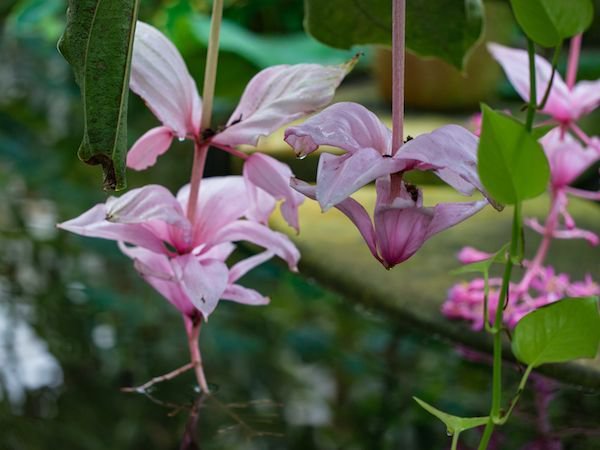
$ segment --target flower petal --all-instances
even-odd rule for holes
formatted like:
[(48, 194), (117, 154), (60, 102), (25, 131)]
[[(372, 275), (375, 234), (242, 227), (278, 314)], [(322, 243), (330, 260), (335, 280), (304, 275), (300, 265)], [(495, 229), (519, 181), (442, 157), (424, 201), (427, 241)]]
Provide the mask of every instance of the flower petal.
[[(464, 195), (471, 195), (475, 189), (484, 192), (477, 170), (477, 154), (478, 138), (472, 133), (462, 127), (455, 125), (447, 125), (439, 128), (430, 133), (420, 135), (406, 143), (396, 154), (393, 158), (405, 161), (408, 167), (423, 170), (433, 170), (439, 177)], [(410, 160), (414, 160), (411, 167)]]
[[(367, 245), (372, 254), (376, 259), (381, 260), (378, 254), (375, 239), (375, 233), (371, 219), (364, 207), (354, 199), (349, 197), (334, 206), (348, 217), (354, 223)], [(291, 187), (311, 199), (316, 200), (316, 186), (311, 185), (303, 181), (293, 178), (291, 182)]]
[[(585, 239), (591, 246), (597, 246), (600, 242), (600, 238), (594, 233), (588, 230), (576, 228), (572, 228), (570, 229), (565, 229), (561, 230), (555, 229), (552, 234), (552, 237), (558, 239)], [(544, 235), (545, 233), (545, 228), (539, 223), (537, 219), (525, 219), (524, 223), (529, 227), (538, 233)]]
[(443, 203), (436, 205), (433, 209), (433, 219), (428, 228), (426, 238), (427, 240), (432, 236), (453, 226), (467, 219), (485, 207), (489, 203), (485, 200), (481, 200), (475, 202), (453, 203)]
[(572, 92), (572, 108), (577, 111), (573, 114), (579, 117), (588, 114), (600, 106), (600, 80), (596, 80), (594, 81), (582, 81), (576, 84)]
[(300, 255), (298, 250), (288, 237), (281, 233), (271, 230), (265, 226), (255, 222), (244, 220), (238, 220), (229, 224), (217, 231), (212, 240), (211, 244), (214, 245), (225, 242), (246, 241), (253, 243), (273, 252), (275, 254), (287, 262), (290, 269), (296, 271)]
[(228, 274), (228, 270), (226, 266), (223, 262), (215, 260), (210, 260), (199, 262), (192, 254), (186, 254), (171, 259), (170, 262), (177, 281), (191, 302), (201, 313), (206, 320), (216, 307), (218, 302), (227, 286)]
[(79, 235), (126, 242), (143, 247), (157, 253), (165, 253), (166, 251), (162, 240), (154, 234), (152, 230), (146, 228), (142, 225), (136, 224), (127, 224), (113, 223), (106, 220), (107, 210), (105, 204), (98, 204), (78, 217), (57, 225), (58, 227)]
[(196, 310), (195, 306), (193, 305), (177, 280), (172, 267), (167, 256), (149, 251), (140, 247), (128, 247), (121, 243), (119, 243), (120, 250), (129, 257), (134, 260), (134, 265), (140, 276), (174, 306), (183, 314), (192, 318)]
[(340, 102), (327, 108), (309, 119), (301, 125), (288, 128), (285, 132), (285, 140), (294, 150), (298, 156), (302, 157), (314, 151), (321, 145), (327, 145), (339, 148), (351, 153), (355, 152), (363, 148), (374, 148), (382, 155), (391, 153), (391, 132), (386, 126), (382, 124), (378, 117), (360, 104), (348, 102)]
[(378, 151), (372, 148), (364, 148), (359, 151), (338, 156), (327, 153), (321, 154), (317, 173), (317, 188), (316, 195), (321, 207), (325, 211), (344, 200), (361, 187), (381, 176), (396, 172), (403, 166), (405, 162), (382, 156)]
[(463, 264), (470, 264), (476, 262), (482, 261), (491, 258), (494, 254), (481, 251), (473, 247), (468, 246), (462, 248), (458, 254), (457, 259)]
[[(527, 51), (507, 47), (493, 43), (488, 43), (488, 49), (491, 54), (500, 64), (504, 70), (508, 79), (523, 100), (529, 101), (529, 64)], [(571, 120), (574, 116), (569, 99), (571, 93), (558, 73), (556, 73), (554, 78), (552, 87), (546, 104), (542, 112), (552, 116), (560, 121)], [(538, 100), (542, 99), (548, 86), (552, 71), (551, 64), (539, 55), (535, 55), (536, 75), (536, 92)]]
[(269, 297), (264, 296), (255, 290), (247, 288), (237, 284), (232, 284), (227, 287), (222, 295), (222, 300), (228, 300), (243, 304), (254, 306), (259, 306), (268, 304), (270, 301)]
[[(247, 189), (244, 180), (241, 176), (228, 176), (204, 178), (201, 183), (196, 220), (194, 227), (194, 236), (193, 240), (196, 244), (211, 241), (213, 235), (228, 224), (246, 215), (250, 207), (248, 198)], [(183, 208), (187, 208), (190, 185), (184, 185), (177, 194), (177, 199)]]
[(314, 64), (300, 64), (296, 65), (282, 65), (270, 67), (259, 72), (247, 85), (240, 102), (228, 121), (226, 129), (214, 138), (216, 142), (227, 145), (249, 144), (256, 145), (260, 136), (266, 136), (284, 125), (322, 108), (331, 102), (336, 88), (351, 68), (348, 64), (333, 66), (325, 66)]
[(262, 264), (274, 256), (274, 252), (267, 250), (242, 260), (237, 263), (229, 269), (229, 282), (234, 283), (242, 277), (248, 272), (258, 266)]
[(158, 30), (150, 25), (138, 21), (136, 28), (132, 59), (130, 88), (137, 94), (142, 97), (157, 118), (177, 136), (182, 138), (189, 134), (197, 134), (200, 120), (201, 104), (196, 85), (176, 47)]
[(247, 182), (263, 190), (278, 200), (283, 200), (281, 207), (281, 213), (288, 224), (299, 231), (298, 216), (298, 207), (304, 201), (304, 197), (293, 190), (290, 186), (290, 180), (293, 175), (291, 170), (287, 164), (282, 163), (271, 157), (260, 153), (254, 153), (245, 161), (243, 171), (244, 177)]
[(127, 167), (138, 171), (143, 170), (154, 165), (158, 157), (166, 152), (170, 147), (173, 137), (172, 131), (168, 127), (160, 126), (149, 130), (136, 141), (127, 154)]

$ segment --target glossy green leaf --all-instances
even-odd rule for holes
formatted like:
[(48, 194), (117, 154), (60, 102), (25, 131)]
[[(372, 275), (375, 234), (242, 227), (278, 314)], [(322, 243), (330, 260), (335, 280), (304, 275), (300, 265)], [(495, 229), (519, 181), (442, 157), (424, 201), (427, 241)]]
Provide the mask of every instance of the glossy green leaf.
[(416, 397), (412, 398), (425, 410), (436, 417), (446, 425), (448, 434), (452, 434), (459, 433), (466, 430), (484, 425), (488, 422), (489, 417), (477, 417), (469, 418), (454, 416), (439, 410), (420, 399)]
[(523, 317), (517, 324), (514, 331), (512, 345), (513, 352), (517, 359), (533, 367), (537, 367), (542, 364), (562, 362), (582, 358), (595, 358), (600, 342), (600, 316), (598, 310), (598, 297), (588, 297), (586, 298), (566, 298), (536, 310)]
[(508, 204), (515, 204), (523, 200), (536, 197), (545, 191), (549, 178), (549, 167), (547, 159), (541, 146), (533, 136), (527, 131), (523, 125), (512, 118), (494, 111), (485, 105), (482, 105), (483, 115), (482, 129), (478, 151), (478, 169), (481, 181), (486, 189), (494, 199), (501, 203)]
[(67, 22), (65, 30), (58, 44), (59, 50), (72, 67), (82, 95), (84, 120), (84, 136), (77, 154), (81, 160), (92, 165), (102, 165), (104, 176), (104, 189), (109, 190), (122, 189), (126, 186), (125, 175), (125, 164), (127, 149), (127, 107), (131, 58), (137, 13), (138, 0), (70, 0), (67, 12)]
[(593, 18), (593, 5), (591, 0), (510, 0), (517, 21), (527, 36), (537, 43), (547, 47), (552, 47), (560, 44), (562, 40), (571, 37), (584, 31), (591, 25)]
[[(406, 13), (406, 47), (422, 56), (438, 57), (460, 69), (464, 66), (466, 56), (481, 35), (483, 28), (483, 8), (481, 0), (438, 0), (434, 2), (425, 0), (407, 0)], [(392, 24), (391, 15), (392, 0), (305, 0), (305, 30), (318, 40), (333, 47), (348, 49), (354, 45), (371, 44), (391, 45)]]

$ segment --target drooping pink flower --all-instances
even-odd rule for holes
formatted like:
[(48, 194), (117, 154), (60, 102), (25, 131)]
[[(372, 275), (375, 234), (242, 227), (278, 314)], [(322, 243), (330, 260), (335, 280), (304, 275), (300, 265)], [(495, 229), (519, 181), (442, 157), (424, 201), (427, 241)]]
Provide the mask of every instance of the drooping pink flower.
[[(432, 236), (470, 217), (487, 204), (486, 200), (462, 203), (439, 204), (434, 207), (424, 207), (421, 191), (402, 180), (402, 174), (410, 170), (430, 170), (462, 194), (470, 195), (476, 190), (485, 194), (477, 173), (477, 137), (462, 127), (449, 125), (410, 140), (396, 153), (391, 147), (391, 131), (371, 112), (357, 103), (336, 103), (309, 119), (301, 125), (289, 128), (285, 132), (285, 139), (300, 157), (312, 152), (323, 144), (340, 148), (347, 153), (340, 156), (327, 153), (321, 154), (317, 171), (317, 186), (311, 186), (299, 180), (292, 181), (292, 187), (305, 195), (318, 201), (324, 211), (332, 207), (339, 209), (355, 224), (375, 258), (388, 268), (408, 259)], [(377, 198), (372, 222), (365, 208), (350, 197), (355, 190), (377, 179)]]
[[(199, 129), (201, 117), (201, 101), (196, 85), (176, 47), (158, 29), (138, 21), (133, 49), (130, 88), (142, 98), (153, 113), (161, 121), (161, 125), (150, 130), (137, 140), (127, 155), (127, 166), (135, 170), (143, 170), (155, 164), (158, 157), (168, 150), (174, 138), (194, 140), (227, 150), (236, 145), (245, 144), (255, 146), (261, 136), (266, 136), (286, 124), (324, 107), (330, 102), (337, 87), (353, 65), (354, 61), (344, 65), (326, 66), (315, 64), (280, 65), (267, 68), (254, 76), (246, 87), (238, 105), (224, 126), (208, 131)], [(289, 190), (289, 177), (284, 188), (278, 183), (267, 183), (257, 186), (278, 198), (284, 198), (284, 216), (291, 226), (297, 226), (297, 196)], [(269, 159), (254, 157), (252, 161), (252, 178), (260, 182), (273, 173), (274, 165)], [(281, 164), (276, 168), (278, 177), (290, 169), (281, 168)], [(277, 192), (268, 192), (269, 187), (277, 188)], [(264, 170), (263, 176), (257, 173)]]
[[(185, 215), (189, 193), (189, 186), (183, 187), (175, 198), (164, 186), (150, 185), (130, 191), (118, 198), (112, 197), (76, 218), (63, 223), (59, 227), (81, 235), (118, 241), (122, 251), (133, 260), (136, 268), (142, 277), (187, 317), (193, 317), (199, 312), (205, 319), (212, 313), (220, 299), (255, 305), (268, 303), (268, 299), (255, 291), (236, 284), (237, 280), (254, 267), (275, 255), (285, 260), (291, 269), (295, 271), (299, 256), (298, 250), (286, 236), (252, 220), (245, 220), (249, 213), (249, 201), (246, 186), (242, 176), (207, 178), (202, 182), (202, 195), (199, 200), (196, 224), (191, 224)], [(234, 250), (236, 241), (247, 241), (264, 248), (264, 252), (241, 261), (229, 268), (225, 262)]]
[[(477, 174), (476, 163), (477, 137), (460, 126), (449, 125), (410, 140), (396, 153), (391, 147), (391, 131), (371, 112), (357, 103), (337, 103), (327, 108), (304, 123), (286, 130), (285, 139), (300, 157), (310, 153), (323, 144), (337, 147), (347, 152), (343, 155), (321, 154), (317, 171), (317, 183), (314, 187), (295, 179), (291, 186), (310, 198), (316, 199), (324, 211), (332, 207), (339, 209), (356, 225), (372, 253), (386, 268), (390, 268), (412, 256), (431, 236), (468, 218), (488, 204), (486, 200), (465, 203), (439, 204), (434, 207), (424, 207), (421, 191), (402, 180), (402, 173), (411, 170), (431, 171), (464, 195), (470, 195), (476, 190), (485, 194)], [(350, 196), (355, 190), (377, 179), (377, 196), (373, 222), (364, 208)]]

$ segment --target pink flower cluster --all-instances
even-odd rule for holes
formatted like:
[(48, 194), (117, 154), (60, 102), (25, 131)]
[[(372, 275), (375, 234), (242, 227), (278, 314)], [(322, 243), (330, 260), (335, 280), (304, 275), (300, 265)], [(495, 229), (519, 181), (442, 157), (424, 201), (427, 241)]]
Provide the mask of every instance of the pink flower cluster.
[[(505, 326), (512, 329), (523, 316), (540, 307), (554, 302), (566, 297), (580, 297), (596, 295), (600, 295), (600, 285), (594, 282), (589, 274), (581, 281), (571, 281), (569, 275), (562, 273), (557, 273), (553, 267), (545, 266), (538, 269), (530, 280), (529, 285), (525, 288), (517, 283), (511, 283), (509, 289), (509, 300), (503, 314)], [(465, 320), (469, 322), (474, 330), (481, 330), (484, 326), (484, 278), (477, 278), (468, 282), (461, 282), (455, 285), (449, 290), (447, 298), (442, 306), (442, 312), (447, 318)], [(502, 278), (489, 278), (488, 315), (489, 324), (493, 322), (497, 308)], [(459, 255), (459, 259), (467, 252), (478, 252), (487, 257), (483, 252), (467, 247)], [(531, 267), (531, 261), (524, 261), (525, 268)], [(462, 259), (462, 262), (473, 262), (473, 260)]]

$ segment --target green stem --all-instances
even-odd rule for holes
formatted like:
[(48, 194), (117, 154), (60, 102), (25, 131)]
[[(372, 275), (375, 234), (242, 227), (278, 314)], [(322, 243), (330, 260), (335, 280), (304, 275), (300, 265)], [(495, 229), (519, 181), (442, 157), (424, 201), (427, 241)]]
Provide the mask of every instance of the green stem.
[(535, 62), (535, 46), (533, 41), (529, 38), (527, 39), (528, 45), (529, 66), (530, 88), (530, 97), (528, 105), (526, 123), (526, 127), (528, 131), (532, 131), (533, 121), (537, 108), (537, 94), (536, 85)]
[(496, 424), (501, 424), (502, 418), (500, 413), (502, 400), (502, 336), (504, 304), (508, 301), (510, 281), (513, 265), (514, 257), (518, 255), (520, 234), (521, 230), (521, 203), (516, 203), (514, 209), (513, 216), (512, 235), (509, 256), (506, 263), (503, 277), (501, 290), (496, 308), (496, 312), (494, 324), (492, 328), (493, 340), (493, 368), (492, 391), (492, 403), (490, 413), (490, 417), (487, 423), (479, 445), (478, 450), (486, 450), (493, 432)]
[(550, 78), (545, 92), (543, 98), (541, 102), (537, 107), (538, 110), (542, 110), (545, 106), (549, 97), (555, 76), (556, 71), (559, 57), (562, 46), (562, 41), (555, 49), (553, 56), (552, 63), (552, 70)]
[(455, 432), (452, 437), (452, 439), (451, 450), (457, 450), (458, 446), (459, 438), (460, 433), (456, 432)]
[(499, 423), (501, 425), (507, 422), (514, 408), (518, 402), (533, 368), (530, 364), (527, 368), (519, 384), (517, 392), (511, 401), (509, 408), (506, 413), (502, 418)]

